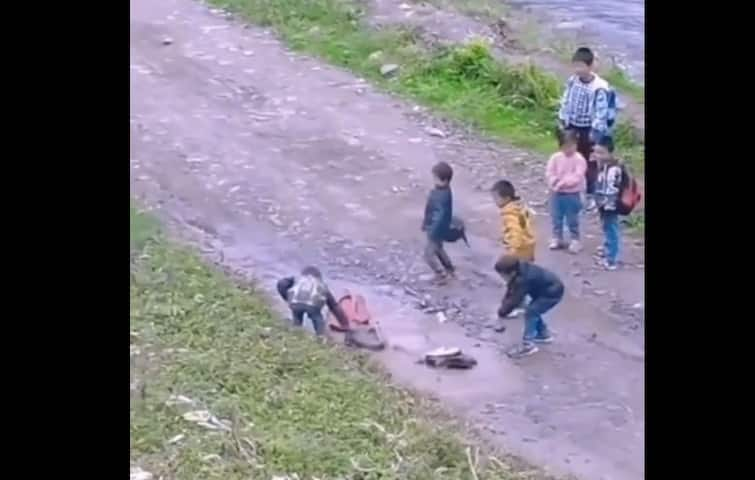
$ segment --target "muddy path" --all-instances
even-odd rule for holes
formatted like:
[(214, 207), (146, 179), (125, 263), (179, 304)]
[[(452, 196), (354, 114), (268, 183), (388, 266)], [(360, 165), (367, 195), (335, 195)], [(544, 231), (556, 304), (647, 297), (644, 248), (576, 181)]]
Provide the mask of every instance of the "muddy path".
[[(558, 340), (536, 356), (514, 363), (500, 352), (521, 337), (521, 320), (512, 320), (506, 334), (494, 333), (495, 311), (503, 288), (490, 269), (497, 254), (498, 215), (485, 190), (500, 176), (512, 178), (537, 211), (539, 238), (548, 239), (542, 157), (481, 140), (462, 130), (433, 120), (421, 109), (381, 93), (349, 74), (286, 50), (270, 32), (237, 23), (190, 0), (131, 0), (131, 191), (214, 260), (270, 289), (274, 280), (309, 263), (321, 265), (335, 290), (358, 289), (366, 294), (392, 347), (379, 356), (398, 381), (426, 392), (484, 429), (490, 441), (551, 471), (591, 479), (637, 480), (644, 477), (644, 282), (642, 247), (625, 241), (625, 268), (611, 274), (598, 269), (588, 252), (575, 257), (539, 248), (538, 260), (561, 274), (567, 285), (567, 298), (550, 316)], [(457, 283), (437, 289), (422, 280), (427, 272), (420, 259), (422, 240), (419, 224), (429, 183), (429, 168), (440, 159), (453, 164), (455, 209), (469, 224), (472, 248), (453, 245), (449, 250), (460, 274)], [(451, 344), (460, 346), (479, 358), (479, 368), (464, 373), (428, 371), (414, 363), (424, 349)], [(600, 243), (595, 220), (586, 218), (586, 252)], [(443, 139), (427, 133), (429, 124), (449, 134)], [(449, 320), (440, 324), (433, 310), (444, 310)]]

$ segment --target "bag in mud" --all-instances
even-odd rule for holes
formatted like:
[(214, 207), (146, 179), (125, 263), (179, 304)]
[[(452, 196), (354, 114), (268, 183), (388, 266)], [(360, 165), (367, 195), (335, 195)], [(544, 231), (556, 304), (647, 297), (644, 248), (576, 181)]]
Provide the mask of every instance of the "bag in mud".
[(464, 221), (457, 217), (452, 217), (450, 225), (447, 234), (443, 240), (452, 244), (460, 239), (464, 240), (465, 244), (469, 247), (469, 243), (466, 234)]
[[(346, 293), (338, 300), (338, 306), (342, 311), (348, 322), (350, 330), (346, 332), (345, 345), (376, 351), (384, 349), (385, 345), (377, 325), (373, 324), (371, 315), (367, 308), (367, 304), (365, 299), (362, 295), (356, 294)], [(329, 327), (335, 331), (344, 332), (343, 328), (332, 313), (329, 314)]]

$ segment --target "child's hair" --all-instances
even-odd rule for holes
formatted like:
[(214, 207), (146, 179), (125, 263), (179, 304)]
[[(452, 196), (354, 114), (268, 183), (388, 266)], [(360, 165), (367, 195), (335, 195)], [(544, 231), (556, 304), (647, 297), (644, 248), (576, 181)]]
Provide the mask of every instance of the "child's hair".
[(322, 275), (318, 268), (317, 268), (313, 266), (307, 266), (300, 272), (304, 276), (312, 276), (318, 279), (322, 279)]
[(519, 264), (519, 259), (512, 255), (502, 255), (497, 261), (494, 266), (495, 271), (500, 274), (506, 274), (510, 273), (514, 271), (518, 268)]
[(501, 198), (510, 198), (513, 200), (517, 200), (518, 198), (516, 195), (515, 189), (513, 185), (510, 181), (506, 180), (499, 180), (492, 186), (491, 191), (495, 193)]
[(432, 169), (432, 173), (440, 180), (444, 182), (450, 182), (453, 176), (453, 169), (448, 163), (441, 161), (436, 164)]
[(598, 145), (604, 148), (613, 154), (615, 146), (612, 137), (605, 135), (598, 140), (597, 145)]
[(559, 147), (563, 147), (566, 144), (578, 144), (578, 136), (576, 131), (572, 129), (567, 129), (560, 132), (558, 140), (559, 144)]
[(579, 47), (574, 54), (572, 58), (572, 62), (580, 62), (585, 64), (588, 66), (592, 66), (594, 59), (594, 55), (590, 48), (584, 47)]

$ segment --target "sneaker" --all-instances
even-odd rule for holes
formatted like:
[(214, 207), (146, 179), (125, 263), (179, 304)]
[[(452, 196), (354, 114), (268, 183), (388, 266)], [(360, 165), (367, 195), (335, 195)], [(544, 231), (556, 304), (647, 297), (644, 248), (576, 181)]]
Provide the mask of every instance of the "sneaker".
[(564, 247), (563, 241), (556, 239), (552, 239), (547, 247), (551, 250), (556, 250), (560, 249)]
[(523, 315), (525, 310), (522, 308), (516, 308), (505, 317), (508, 318), (516, 318), (522, 315)]
[(537, 336), (532, 340), (534, 343), (541, 344), (549, 344), (553, 343), (554, 338), (550, 333), (546, 333), (546, 334), (541, 336)]
[(573, 240), (569, 243), (568, 250), (569, 252), (573, 254), (578, 254), (582, 249), (581, 243), (577, 240)]
[(509, 350), (507, 353), (508, 356), (513, 359), (517, 359), (532, 355), (539, 351), (538, 347), (532, 342), (524, 342)]
[(597, 204), (594, 198), (588, 198), (585, 203), (585, 212), (592, 212), (597, 209)]
[(609, 261), (604, 261), (603, 263), (603, 267), (608, 271), (616, 271), (618, 267), (617, 264), (608, 262)]

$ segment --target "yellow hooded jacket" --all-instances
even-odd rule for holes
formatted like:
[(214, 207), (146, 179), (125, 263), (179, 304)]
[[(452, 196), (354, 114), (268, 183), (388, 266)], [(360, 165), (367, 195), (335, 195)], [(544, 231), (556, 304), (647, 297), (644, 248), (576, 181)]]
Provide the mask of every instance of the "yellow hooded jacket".
[(526, 261), (534, 261), (535, 245), (535, 237), (534, 230), (530, 213), (527, 207), (523, 205), (521, 201), (514, 200), (509, 202), (500, 209), (500, 213), (502, 222), (502, 242), (506, 247), (508, 253)]

